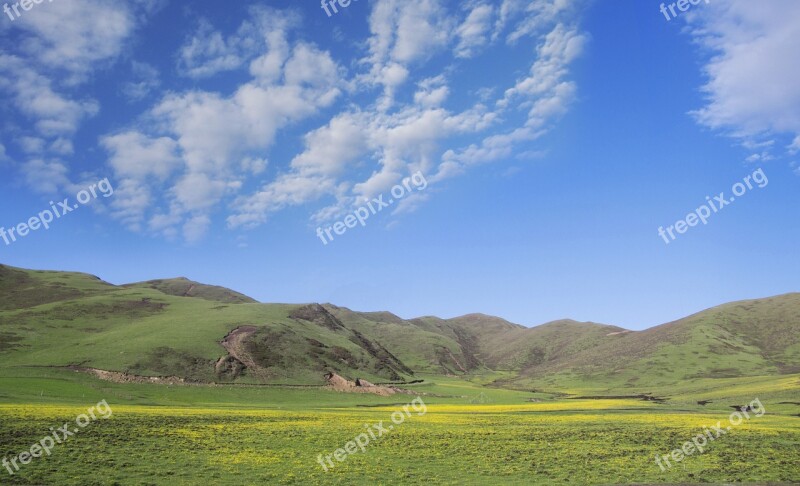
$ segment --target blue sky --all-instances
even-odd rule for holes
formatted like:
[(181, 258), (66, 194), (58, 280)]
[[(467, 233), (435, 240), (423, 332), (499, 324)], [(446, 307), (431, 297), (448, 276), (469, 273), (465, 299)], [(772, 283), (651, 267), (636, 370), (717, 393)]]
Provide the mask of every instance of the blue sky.
[[(233, 288), (265, 302), (330, 302), (360, 310), (389, 310), (405, 317), (483, 312), (530, 326), (565, 317), (642, 329), (729, 301), (797, 291), (800, 184), (800, 69), (795, 56), (800, 43), (800, 7), (795, 0), (702, 2), (668, 21), (655, 1), (521, 0), (448, 2), (421, 0), (356, 1), (329, 17), (316, 1), (214, 2), (59, 0), (0, 18), (0, 117), (0, 227), (12, 228), (83, 189), (107, 177), (115, 191), (7, 245), (0, 239), (0, 262), (21, 267), (85, 271), (116, 284), (178, 276)], [(667, 245), (656, 230), (673, 224), (760, 168), (769, 180)], [(325, 245), (315, 231), (330, 226), (416, 172), (428, 183)]]

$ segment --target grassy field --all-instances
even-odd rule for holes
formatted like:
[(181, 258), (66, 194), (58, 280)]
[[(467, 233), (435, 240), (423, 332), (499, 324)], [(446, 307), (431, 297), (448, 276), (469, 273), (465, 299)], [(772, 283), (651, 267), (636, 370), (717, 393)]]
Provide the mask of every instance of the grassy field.
[[(426, 405), (410, 409), (403, 422), (344, 459), (326, 472), (318, 461), (319, 455), (330, 455), (375, 424), (392, 425), (392, 414), (415, 399), (415, 395), (375, 396), (337, 393), (320, 389), (232, 386), (173, 386), (106, 383), (78, 373), (47, 369), (3, 369), (0, 378), (0, 454), (11, 459), (65, 423), (75, 424), (75, 417), (105, 398), (114, 412), (107, 420), (98, 418), (65, 442), (54, 447), (50, 456), (34, 459), (12, 476), (2, 469), (1, 484), (262, 484), (266, 482), (281, 484), (545, 484), (577, 482), (583, 484), (658, 483), (790, 482), (800, 480), (800, 406), (786, 402), (785, 393), (797, 395), (798, 377), (766, 378), (738, 384), (718, 383), (718, 399), (705, 407), (691, 403), (692, 390), (676, 390), (676, 397), (665, 404), (632, 399), (570, 399), (547, 394), (487, 388), (478, 383), (494, 377), (476, 378), (476, 383), (454, 378), (432, 377), (414, 388)], [(747, 403), (758, 396), (768, 413), (745, 421), (709, 444), (703, 454), (689, 456), (664, 472), (654, 461), (656, 454), (666, 455), (717, 422), (728, 423), (731, 403)]]

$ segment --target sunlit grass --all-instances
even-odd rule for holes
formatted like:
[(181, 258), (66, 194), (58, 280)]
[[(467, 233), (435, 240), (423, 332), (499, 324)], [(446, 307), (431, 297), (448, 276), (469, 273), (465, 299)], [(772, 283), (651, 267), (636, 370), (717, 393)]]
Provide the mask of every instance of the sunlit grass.
[[(409, 416), (391, 431), (325, 472), (317, 461), (319, 454), (331, 454), (373, 424), (391, 425), (391, 414), (402, 406), (316, 410), (234, 410), (226, 408), (153, 407), (117, 404), (110, 419), (93, 422), (68, 442), (55, 447), (51, 456), (35, 460), (10, 479), (10, 484), (205, 484), (253, 484), (266, 481), (278, 484), (384, 484), (404, 481), (431, 484), (485, 484), (489, 481), (511, 484), (549, 484), (568, 481), (589, 484), (636, 482), (679, 482), (788, 481), (800, 477), (797, 449), (800, 438), (800, 420), (791, 416), (772, 415), (754, 416), (711, 444), (703, 454), (688, 457), (678, 466), (663, 473), (654, 462), (655, 454), (668, 454), (705, 428), (727, 420), (728, 412), (692, 412), (659, 410), (656, 404), (631, 400), (567, 400), (549, 403), (509, 404), (429, 404), (424, 415), (411, 407)], [(7, 457), (22, 451), (48, 433), (50, 427), (68, 422), (87, 409), (79, 406), (0, 404), (0, 442)]]

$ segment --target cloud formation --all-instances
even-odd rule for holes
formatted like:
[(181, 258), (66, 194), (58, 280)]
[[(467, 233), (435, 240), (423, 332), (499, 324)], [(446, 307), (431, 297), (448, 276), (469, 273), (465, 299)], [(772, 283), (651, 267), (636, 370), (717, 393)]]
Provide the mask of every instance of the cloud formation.
[(687, 15), (691, 34), (698, 45), (706, 49), (710, 59), (703, 69), (708, 81), (702, 88), (708, 102), (693, 113), (701, 124), (753, 143), (773, 140), (777, 137), (800, 137), (800, 65), (794, 61), (800, 48), (800, 3), (790, 0), (776, 0), (754, 4), (745, 0), (732, 0), (724, 2), (714, 2)]

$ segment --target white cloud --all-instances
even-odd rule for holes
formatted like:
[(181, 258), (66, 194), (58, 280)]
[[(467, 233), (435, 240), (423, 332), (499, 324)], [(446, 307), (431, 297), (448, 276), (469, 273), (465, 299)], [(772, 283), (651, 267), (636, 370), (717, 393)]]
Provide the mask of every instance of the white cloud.
[(17, 139), (18, 144), (22, 149), (22, 150), (28, 154), (39, 154), (44, 151), (46, 142), (43, 138), (30, 136), (22, 136)]
[(256, 175), (260, 174), (266, 170), (268, 163), (267, 159), (254, 157), (245, 157), (241, 163), (241, 170), (246, 173)]
[(788, 148), (789, 152), (793, 155), (798, 153), (799, 151), (800, 153), (800, 135), (798, 135), (790, 145)]
[(297, 85), (284, 85), (263, 87), (248, 83), (242, 86), (230, 98), (207, 92), (194, 92), (166, 97), (153, 111), (153, 115), (164, 124), (183, 150), (185, 162), (191, 170), (206, 172), (228, 170), (234, 161), (240, 161), (249, 151), (266, 149), (272, 145), (276, 133), (280, 128), (313, 114), (321, 107), (330, 105), (338, 95), (338, 89), (330, 84), (338, 81), (334, 78), (314, 82), (319, 88), (310, 88)]
[(574, 18), (579, 8), (587, 4), (586, 0), (503, 0), (499, 7), (492, 38), (497, 39), (505, 35), (507, 43), (514, 44), (526, 37), (536, 38), (553, 23), (560, 22), (569, 22)]
[(749, 163), (766, 162), (774, 159), (774, 157), (767, 152), (752, 154), (744, 160)]
[(22, 173), (28, 186), (36, 192), (47, 194), (58, 194), (63, 188), (72, 186), (67, 176), (68, 170), (63, 161), (56, 159), (33, 158), (22, 164)]
[(99, 63), (111, 60), (118, 56), (143, 16), (158, 7), (158, 2), (119, 2), (111, 0), (71, 0), (67, 2), (46, 2), (37, 7), (35, 14), (29, 14), (17, 20), (14, 25), (25, 34), (21, 42), (22, 49), (29, 57), (37, 60), (40, 65), (50, 69), (63, 69), (69, 73), (68, 82), (74, 84), (84, 80), (88, 73), (97, 68)]
[[(454, 134), (474, 132), (486, 128), (494, 117), (480, 108), (471, 109), (459, 114), (452, 114), (440, 108), (434, 109), (411, 107), (390, 116), (377, 111), (343, 113), (333, 118), (330, 123), (306, 136), (306, 150), (292, 161), (291, 170), (250, 196), (240, 197), (234, 205), (234, 214), (227, 219), (230, 227), (251, 226), (265, 222), (270, 214), (291, 205), (299, 205), (318, 200), (324, 196), (334, 196), (335, 203), (318, 211), (313, 218), (316, 222), (342, 215), (351, 206), (386, 191), (403, 178), (418, 170), (426, 173), (433, 168), (435, 155), (441, 141)], [(377, 166), (362, 182), (352, 182), (353, 170), (369, 160)]]
[(85, 90), (81, 85), (88, 81), (95, 70), (107, 68), (116, 61), (134, 32), (146, 17), (164, 4), (163, 0), (131, 0), (127, 2), (118, 2), (111, 0), (71, 0), (67, 2), (44, 2), (32, 12), (1, 28), (13, 31), (14, 42), (7, 43), (6, 54), (0, 54), (0, 85), (19, 115), (11, 124), (20, 132), (19, 143), (25, 152), (40, 155), (20, 166), (23, 177), (36, 191), (54, 192), (60, 185), (71, 189), (76, 186), (69, 181), (69, 169), (66, 161), (56, 158), (46, 158), (44, 154), (65, 156), (74, 154), (72, 137), (84, 121), (96, 115), (101, 108), (97, 101), (82, 94)]
[(545, 43), (539, 47), (538, 52), (539, 56), (536, 62), (532, 65), (529, 76), (521, 80), (512, 88), (506, 91), (504, 98), (501, 102), (502, 106), (507, 106), (515, 97), (536, 97), (554, 90), (560, 85), (568, 72), (569, 66), (582, 52), (587, 39), (575, 29), (559, 24), (545, 37)]
[[(227, 36), (214, 28), (208, 20), (201, 20), (196, 32), (186, 40), (179, 53), (179, 69), (184, 75), (194, 78), (203, 78), (210, 77), (222, 72), (237, 70), (250, 63), (251, 75), (272, 81), (288, 57), (287, 33), (299, 24), (299, 17), (291, 12), (259, 6), (248, 9), (249, 19), (243, 22), (235, 33)], [(261, 55), (265, 43), (269, 51)]]
[(212, 76), (219, 73), (238, 69), (250, 60), (256, 54), (258, 47), (257, 31), (255, 25), (248, 21), (242, 24), (236, 33), (230, 36), (226, 37), (220, 32), (214, 29), (208, 21), (203, 20), (195, 33), (186, 42), (180, 51), (179, 60), (179, 68), (185, 75), (195, 78), (203, 78)]
[(55, 140), (51, 143), (49, 149), (52, 153), (65, 156), (68, 155), (72, 155), (74, 152), (74, 147), (72, 141), (66, 138), (61, 137)]
[(704, 69), (708, 80), (703, 89), (707, 97), (707, 104), (694, 113), (700, 123), (712, 128), (723, 130), (737, 137), (752, 138), (771, 137), (779, 134), (800, 135), (800, 65), (794, 61), (800, 48), (800, 3), (793, 0), (775, 0), (759, 3), (757, 9), (751, 2), (744, 0), (731, 0), (724, 2), (713, 2), (687, 16), (694, 39), (712, 54)]
[(167, 137), (151, 138), (137, 131), (129, 131), (101, 138), (101, 144), (111, 155), (108, 163), (114, 170), (116, 176), (122, 178), (143, 179), (152, 176), (160, 181), (164, 181), (182, 164), (178, 154), (178, 146), (175, 141)]
[(168, 137), (151, 138), (137, 131), (129, 131), (101, 138), (100, 144), (110, 153), (109, 163), (118, 182), (114, 198), (111, 202), (113, 216), (122, 221), (125, 225), (134, 230), (139, 231), (147, 211), (156, 201), (152, 195), (151, 188), (157, 188), (173, 174), (181, 165), (181, 160), (178, 154), (178, 144)]
[[(182, 47), (179, 56), (183, 73), (198, 79), (234, 69), (252, 77), (228, 89), (171, 91), (151, 106), (135, 124), (100, 139), (118, 183), (111, 213), (131, 229), (151, 231), (167, 237), (196, 242), (210, 231), (214, 210), (229, 203), (228, 227), (251, 227), (265, 222), (277, 210), (317, 202), (311, 220), (321, 221), (338, 216), (365, 199), (375, 197), (418, 170), (431, 182), (463, 171), (471, 164), (511, 155), (517, 145), (535, 140), (566, 110), (577, 89), (569, 79), (569, 66), (581, 52), (586, 38), (565, 18), (573, 0), (534, 1), (535, 6), (507, 1), (505, 11), (481, 0), (474, 0), (453, 16), (434, 0), (387, 0), (373, 4), (366, 56), (339, 63), (330, 53), (309, 42), (295, 39), (296, 16), (266, 8), (228, 35), (205, 23)], [(467, 59), (492, 46), (498, 34), (510, 41), (531, 43), (530, 72), (518, 80), (510, 79), (506, 91), (470, 87), (469, 94), (479, 90), (484, 99), (471, 106), (448, 82)], [(159, 86), (148, 65), (140, 65), (141, 76), (130, 83), (128, 93), (136, 99)], [(301, 153), (291, 152), (295, 139), (281, 138), (288, 128), (299, 124), (315, 123), (302, 137)], [(394, 209), (397, 214), (412, 210), (431, 196), (416, 193)], [(429, 61), (447, 55), (453, 65), (434, 68)], [(334, 113), (326, 113), (344, 93), (349, 103)], [(270, 163), (269, 179), (254, 184), (254, 174), (263, 174)], [(478, 139), (478, 144), (458, 149), (467, 137)], [(548, 21), (531, 19), (546, 12)], [(352, 76), (342, 64), (354, 66)], [(280, 139), (282, 150), (271, 151)]]
[(160, 79), (159, 72), (151, 65), (144, 63), (133, 61), (131, 67), (131, 73), (134, 80), (124, 83), (122, 87), (122, 92), (130, 101), (138, 101), (146, 98), (149, 94), (160, 86)]
[[(234, 214), (228, 220), (229, 225), (233, 227), (254, 225), (265, 222), (268, 214), (279, 210), (289, 205), (299, 205), (315, 200), (326, 194), (334, 193), (343, 194), (335, 181), (349, 166), (353, 165), (370, 150), (369, 133), (369, 121), (367, 115), (362, 113), (344, 113), (335, 117), (325, 126), (308, 133), (305, 137), (306, 150), (292, 159), (290, 172), (280, 176), (274, 181), (265, 185), (252, 195), (239, 198), (234, 205)], [(348, 201), (342, 200), (341, 205), (346, 205)]]
[(92, 100), (86, 100), (78, 101), (66, 98), (53, 90), (52, 81), (34, 70), (21, 58), (8, 55), (0, 55), (0, 88), (10, 95), (17, 109), (33, 121), (38, 132), (46, 137), (70, 136), (76, 131), (81, 121), (96, 114), (100, 108), (97, 102)]
[(338, 67), (331, 57), (329, 53), (320, 50), (309, 44), (300, 43), (295, 48), (291, 57), (285, 64), (285, 81), (286, 85), (303, 86), (326, 89), (327, 86), (338, 84), (339, 76)]
[(436, 76), (438, 77), (428, 78), (418, 83), (419, 89), (414, 96), (414, 101), (416, 104), (426, 108), (437, 107), (442, 105), (449, 95), (450, 91), (443, 76)]
[(271, 28), (265, 30), (263, 35), (267, 51), (255, 59), (250, 63), (249, 70), (252, 76), (261, 84), (271, 84), (277, 81), (282, 73), (283, 66), (289, 57), (291, 51), (291, 47), (287, 38), (290, 28), (295, 23), (290, 19), (283, 20), (284, 16), (278, 17), (271, 17), (276, 25)]
[(206, 215), (196, 215), (187, 220), (183, 226), (183, 235), (185, 240), (190, 243), (194, 243), (202, 239), (206, 234), (211, 223), (211, 219)]
[(403, 63), (408, 63), (422, 59), (428, 58), (444, 47), (449, 42), (453, 27), (453, 21), (439, 3), (432, 0), (401, 1), (398, 10), (398, 14), (395, 18), (395, 41), (391, 54), (391, 59)]
[[(315, 114), (322, 108), (329, 106), (340, 96), (341, 69), (329, 53), (301, 41), (292, 46), (287, 38), (293, 21), (290, 15), (283, 19), (274, 17), (259, 23), (271, 30), (256, 31), (240, 28), (238, 36), (247, 31), (250, 40), (239, 39), (247, 45), (257, 40), (263, 53), (250, 62), (251, 80), (237, 87), (230, 95), (200, 90), (170, 93), (150, 110), (145, 120), (151, 128), (147, 135), (132, 131), (104, 139), (104, 143), (113, 153), (109, 163), (123, 177), (140, 179), (150, 173), (150, 167), (158, 167), (168, 172), (160, 180), (176, 172), (177, 178), (166, 182), (163, 190), (170, 210), (156, 209), (149, 222), (150, 229), (171, 236), (177, 234), (176, 226), (182, 225), (180, 233), (188, 240), (200, 238), (210, 222), (209, 214), (224, 198), (237, 193), (249, 176), (263, 172), (267, 165), (266, 154), (273, 144), (279, 130)], [(138, 225), (153, 199), (138, 190), (126, 204), (125, 218), (133, 218)], [(293, 201), (295, 191), (307, 192), (309, 188), (296, 184), (288, 177), (275, 189), (278, 200)], [(132, 161), (143, 158), (155, 163), (134, 165)], [(143, 205), (136, 213), (132, 204), (137, 201)], [(236, 67), (245, 65), (242, 59)]]
[(480, 144), (474, 144), (459, 150), (449, 149), (443, 156), (438, 172), (430, 179), (434, 182), (464, 173), (465, 166), (494, 161), (509, 156), (518, 144), (535, 140), (545, 133), (548, 124), (564, 114), (575, 96), (576, 87), (573, 82), (566, 80), (569, 70), (569, 65), (582, 53), (587, 38), (574, 27), (568, 27), (560, 23), (552, 28), (537, 49), (538, 57), (531, 67), (529, 76), (518, 81), (515, 86), (506, 90), (502, 99), (497, 102), (498, 110), (507, 110), (513, 107), (528, 107), (527, 119), (523, 126), (516, 127), (505, 133), (488, 135)]
[(114, 197), (111, 203), (113, 217), (119, 220), (128, 228), (133, 231), (140, 231), (148, 208), (156, 202), (152, 194), (151, 185), (143, 183), (141, 179), (131, 178), (117, 178), (116, 183)]
[(487, 4), (481, 4), (474, 7), (461, 25), (457, 28), (456, 33), (459, 39), (455, 52), (456, 57), (463, 58), (468, 58), (473, 56), (478, 50), (489, 42), (492, 28), (492, 21), (494, 17), (494, 6)]
[[(496, 104), (494, 111), (480, 104), (455, 114), (441, 107), (451, 93), (444, 74), (418, 80), (411, 104), (393, 99), (403, 84), (413, 77), (415, 69), (449, 45), (466, 56), (467, 46), (478, 48), (489, 42), (485, 27), (472, 29), (471, 23), (487, 24), (487, 9), (471, 6), (467, 21), (458, 29), (450, 17), (429, 2), (381, 2), (376, 4), (370, 18), (369, 57), (363, 60), (370, 72), (359, 81), (383, 85), (384, 92), (371, 107), (348, 110), (333, 117), (329, 123), (305, 136), (305, 151), (294, 158), (289, 169), (251, 195), (239, 197), (233, 205), (234, 213), (227, 219), (230, 227), (250, 227), (265, 222), (270, 214), (286, 207), (332, 198), (334, 203), (316, 211), (312, 217), (314, 222), (326, 222), (343, 214), (357, 204), (387, 191), (404, 177), (419, 170), (437, 180), (464, 172), (468, 165), (511, 155), (517, 144), (534, 140), (546, 131), (550, 123), (563, 114), (575, 95), (576, 86), (568, 80), (569, 66), (583, 50), (587, 38), (575, 28), (558, 22), (573, 3), (555, 0), (556, 6), (546, 10), (543, 3), (526, 14), (533, 16), (543, 11), (551, 12), (548, 23), (536, 24), (540, 31), (525, 30), (516, 40), (528, 35), (540, 39), (530, 74), (513, 85)], [(455, 135), (476, 134), (501, 124), (512, 125), (506, 130), (486, 135), (481, 144), (457, 150), (444, 147), (447, 140)], [(432, 19), (444, 19), (438, 26), (440, 34), (434, 38), (414, 35), (400, 27), (410, 19), (423, 32)], [(526, 110), (525, 122), (519, 127), (500, 119), (504, 114), (513, 119), (512, 107)], [(407, 200), (396, 212), (401, 213), (412, 209), (428, 198), (428, 194)], [(512, 30), (527, 20), (523, 17), (518, 23), (507, 22)], [(474, 42), (465, 42), (469, 32), (476, 35)], [(483, 90), (484, 97), (491, 96), (491, 90)], [(478, 31), (487, 38), (478, 41)]]
[(192, 172), (188, 172), (173, 186), (172, 191), (175, 197), (175, 201), (184, 209), (190, 211), (195, 211), (206, 210), (214, 206), (228, 190), (237, 188), (236, 182), (221, 180), (218, 178), (213, 178), (204, 173)]
[(369, 20), (371, 36), (368, 42), (369, 48), (369, 56), (361, 62), (371, 65), (370, 73), (362, 79), (369, 84), (379, 84), (385, 87), (384, 99), (380, 107), (384, 110), (391, 106), (396, 88), (407, 80), (409, 72), (408, 67), (412, 64), (427, 60), (444, 49), (453, 38), (455, 27), (455, 20), (447, 14), (443, 7), (433, 0), (386, 0), (375, 4)]

